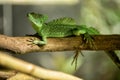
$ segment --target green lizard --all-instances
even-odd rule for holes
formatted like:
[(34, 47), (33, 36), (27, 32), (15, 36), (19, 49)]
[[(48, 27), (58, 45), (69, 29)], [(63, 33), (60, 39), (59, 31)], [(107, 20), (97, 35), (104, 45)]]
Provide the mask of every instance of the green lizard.
[[(93, 48), (92, 42), (93, 44), (93, 40), (92, 35), (96, 35), (100, 34), (99, 31), (92, 27), (88, 27), (84, 25), (77, 25), (74, 20), (74, 19), (67, 17), (66, 17), (55, 19), (49, 22), (47, 22), (45, 21), (49, 18), (46, 16), (41, 14), (33, 13), (28, 13), (27, 16), (30, 21), (31, 21), (32, 25), (32, 26), (35, 30), (37, 33), (42, 39), (41, 41), (39, 40), (33, 40), (33, 43), (39, 45), (43, 45), (47, 44), (47, 38), (50, 37), (59, 37), (57, 38), (62, 37), (75, 36), (84, 35), (84, 41), (85, 39), (86, 43), (90, 43), (90, 44)], [(108, 55), (112, 55), (111, 54), (115, 56), (116, 57), (111, 56), (110, 56), (113, 60), (116, 64), (118, 67), (118, 62), (120, 65), (120, 62), (117, 56), (116, 55), (116, 53), (115, 55), (113, 50), (113, 52), (109, 51), (106, 52), (110, 54)], [(77, 62), (78, 51), (76, 49), (76, 55), (74, 57), (73, 62), (75, 61)]]

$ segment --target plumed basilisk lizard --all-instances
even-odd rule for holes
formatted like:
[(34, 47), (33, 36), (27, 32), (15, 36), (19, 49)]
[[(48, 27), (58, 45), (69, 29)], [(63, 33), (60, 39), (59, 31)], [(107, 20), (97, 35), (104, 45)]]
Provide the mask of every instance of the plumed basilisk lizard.
[[(35, 40), (31, 41), (34, 43), (32, 44), (41, 45), (46, 45), (47, 43), (47, 38), (50, 37), (57, 37), (57, 38), (61, 37), (76, 36), (80, 36), (81, 34), (85, 36), (83, 37), (86, 43), (90, 43), (91, 46), (93, 46), (95, 45), (92, 45), (93, 41), (92, 35), (98, 35), (100, 34), (99, 31), (92, 27), (88, 27), (85, 25), (77, 25), (75, 21), (73, 21), (75, 20), (69, 17), (66, 17), (55, 19), (49, 22), (47, 22), (45, 21), (49, 18), (45, 15), (44, 15), (32, 12), (33, 13), (28, 13), (27, 16), (30, 21), (32, 24), (32, 26), (40, 37), (43, 39), (41, 40)], [(116, 65), (120, 68), (120, 61), (118, 57), (117, 56), (114, 51), (105, 51), (110, 57)], [(76, 51), (77, 53), (75, 55), (72, 64), (74, 61), (77, 62), (78, 53), (78, 51)]]

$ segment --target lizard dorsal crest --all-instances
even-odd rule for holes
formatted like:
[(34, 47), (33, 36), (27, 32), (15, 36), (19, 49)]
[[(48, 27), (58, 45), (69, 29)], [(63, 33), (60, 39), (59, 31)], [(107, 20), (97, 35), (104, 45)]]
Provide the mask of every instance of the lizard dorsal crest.
[(71, 25), (75, 25), (76, 23), (73, 18), (65, 17), (61, 18), (55, 19), (47, 23), (50, 24), (66, 24)]

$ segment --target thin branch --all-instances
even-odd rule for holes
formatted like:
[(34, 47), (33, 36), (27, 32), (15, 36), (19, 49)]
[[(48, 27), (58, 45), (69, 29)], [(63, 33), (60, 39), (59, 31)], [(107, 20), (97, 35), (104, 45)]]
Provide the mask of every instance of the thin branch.
[[(96, 47), (90, 47), (90, 45), (88, 44), (84, 44), (83, 40), (82, 40), (81, 36), (77, 37), (73, 37), (61, 38), (48, 38), (47, 41), (48, 43), (46, 45), (42, 46), (35, 45), (28, 41), (28, 40), (35, 39), (39, 39), (35, 37), (11, 37), (3, 35), (0, 35), (0, 47), (1, 49), (5, 49), (10, 50), (17, 53), (26, 53), (30, 52), (43, 51), (70, 51), (78, 49), (81, 50), (120, 50), (120, 35), (97, 35), (93, 36), (94, 40), (93, 43), (94, 41), (94, 46)], [(30, 44), (32, 45), (29, 45)]]

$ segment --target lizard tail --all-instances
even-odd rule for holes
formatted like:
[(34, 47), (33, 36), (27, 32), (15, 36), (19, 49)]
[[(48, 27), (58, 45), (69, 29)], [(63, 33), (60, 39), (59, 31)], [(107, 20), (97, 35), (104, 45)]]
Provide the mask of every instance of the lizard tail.
[(111, 51), (113, 50), (109, 51), (105, 51), (107, 54), (109, 56), (119, 69), (120, 69), (120, 60), (116, 53), (114, 52), (116, 51)]

